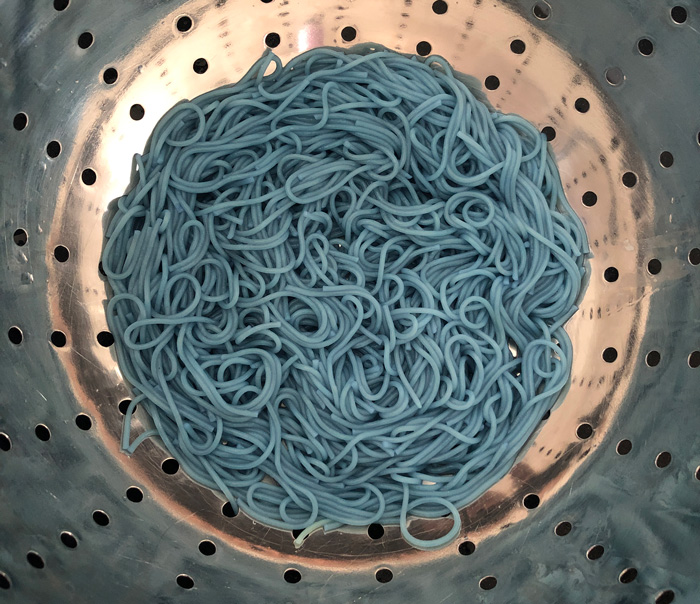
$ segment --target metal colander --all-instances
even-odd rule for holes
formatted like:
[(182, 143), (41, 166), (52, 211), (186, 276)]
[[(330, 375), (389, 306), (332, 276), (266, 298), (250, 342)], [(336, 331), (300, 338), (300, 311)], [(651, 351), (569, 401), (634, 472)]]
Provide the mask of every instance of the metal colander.
[[(206, 602), (238, 604), (356, 603), (639, 604), (696, 603), (700, 597), (700, 367), (700, 248), (700, 111), (700, 5), (692, 0), (676, 5), (666, 0), (446, 0), (63, 0), (0, 0), (0, 601), (20, 603), (151, 603)], [(123, 413), (129, 393), (116, 364), (105, 319), (106, 287), (99, 268), (106, 208), (129, 184), (132, 154), (141, 151), (154, 124), (172, 104), (240, 78), (268, 45), (285, 60), (311, 47), (372, 41), (408, 53), (444, 55), (458, 70), (480, 79), (493, 106), (521, 114), (545, 130), (555, 149), (568, 199), (585, 224), (592, 249), (590, 283), (579, 311), (567, 326), (575, 347), (571, 387), (508, 475), (462, 512), (463, 530), (458, 542), (436, 552), (410, 549), (393, 526), (311, 535), (297, 551), (291, 532), (268, 528), (241, 514), (233, 517), (220, 496), (190, 481), (160, 447), (150, 441), (129, 458), (118, 449)], [(421, 539), (445, 533), (451, 520), (413, 520), (410, 531)]]

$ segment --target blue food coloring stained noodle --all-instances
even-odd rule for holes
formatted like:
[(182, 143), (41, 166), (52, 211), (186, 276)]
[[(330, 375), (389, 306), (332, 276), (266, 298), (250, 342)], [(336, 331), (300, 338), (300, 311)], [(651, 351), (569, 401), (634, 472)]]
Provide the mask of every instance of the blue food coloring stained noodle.
[[(585, 272), (586, 233), (565, 199), (558, 171), (544, 136), (524, 118), (491, 111), (441, 57), (406, 57), (379, 47), (356, 47), (348, 52), (322, 47), (293, 58), (286, 66), (269, 50), (237, 84), (214, 90), (172, 108), (157, 124), (144, 154), (136, 156), (135, 186), (115, 204), (101, 261), (113, 293), (106, 309), (122, 373), (135, 393), (125, 416), (122, 447), (127, 453), (155, 434), (192, 479), (223, 493), (232, 506), (273, 527), (302, 530), (297, 545), (314, 529), (334, 530), (345, 525), (399, 524), (405, 540), (416, 548), (438, 548), (450, 542), (461, 532), (459, 510), (504, 475), (542, 418), (568, 383), (573, 351), (563, 325), (575, 310)], [(409, 517), (436, 518), (450, 514), (453, 527), (438, 539), (423, 540), (409, 533)], [(131, 442), (130, 421), (137, 405), (148, 413), (154, 426)]]

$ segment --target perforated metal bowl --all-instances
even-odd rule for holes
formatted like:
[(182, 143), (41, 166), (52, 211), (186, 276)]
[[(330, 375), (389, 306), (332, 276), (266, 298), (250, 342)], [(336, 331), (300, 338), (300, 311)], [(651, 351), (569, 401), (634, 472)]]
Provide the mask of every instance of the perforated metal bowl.
[[(665, 1), (483, 0), (193, 0), (189, 2), (146, 0), (0, 0), (0, 582), (0, 601), (28, 603), (214, 602), (236, 604), (330, 602), (555, 604), (694, 603), (700, 599), (700, 333), (698, 289), (700, 282), (700, 111), (700, 6), (689, 0), (678, 7)], [(106, 207), (128, 186), (132, 159), (161, 115), (174, 103), (240, 78), (268, 44), (286, 60), (308, 48), (371, 41), (405, 52), (443, 54), (458, 70), (481, 79), (495, 108), (519, 113), (548, 130), (569, 199), (585, 224), (593, 252), (590, 283), (579, 311), (568, 326), (575, 352), (571, 388), (509, 474), (462, 513), (464, 529), (459, 542), (433, 553), (408, 548), (395, 526), (312, 536), (296, 551), (289, 532), (267, 528), (241, 514), (229, 518), (218, 495), (193, 483), (150, 441), (129, 459), (119, 451), (123, 403), (128, 393), (115, 362), (105, 318), (105, 285), (98, 268)], [(444, 533), (449, 519), (413, 521), (410, 531), (422, 537)]]

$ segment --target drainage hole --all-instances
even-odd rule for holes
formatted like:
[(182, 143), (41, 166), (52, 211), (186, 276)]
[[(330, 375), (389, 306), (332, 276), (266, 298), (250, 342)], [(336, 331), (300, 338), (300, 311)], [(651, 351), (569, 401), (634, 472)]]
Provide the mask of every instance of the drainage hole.
[(25, 229), (21, 228), (17, 228), (13, 234), (13, 240), (16, 245), (20, 247), (24, 246), (28, 240), (28, 235)]
[(176, 26), (177, 30), (183, 33), (188, 31), (192, 28), (193, 22), (191, 18), (186, 15), (182, 15), (184, 16), (179, 17), (176, 22)]
[(169, 475), (173, 475), (177, 473), (180, 467), (179, 463), (176, 459), (172, 458), (168, 458), (162, 462), (161, 467), (163, 472)]
[(60, 535), (60, 539), (64, 546), (70, 549), (75, 549), (79, 543), (76, 538), (71, 532), (63, 531)]
[(661, 271), (662, 265), (661, 261), (655, 258), (650, 260), (647, 266), (648, 272), (652, 275), (657, 275)]
[(59, 330), (56, 330), (51, 333), (50, 340), (53, 345), (58, 348), (61, 348), (65, 346), (67, 342), (67, 338), (63, 332)]
[(605, 362), (609, 363), (613, 363), (617, 358), (618, 354), (616, 349), (612, 347), (607, 347), (603, 352), (603, 358)]
[(208, 62), (203, 58), (199, 58), (194, 61), (193, 65), (193, 69), (195, 73), (200, 74), (204, 74), (208, 69)]
[(29, 564), (33, 567), (39, 569), (44, 569), (45, 565), (44, 559), (37, 552), (31, 551), (27, 553), (26, 558)]
[(99, 344), (103, 347), (111, 347), (114, 343), (114, 337), (112, 333), (108, 331), (102, 331), (97, 334), (97, 340)]
[(357, 36), (357, 32), (355, 28), (349, 26), (342, 29), (341, 34), (342, 39), (346, 42), (350, 42), (355, 40)]
[(485, 87), (489, 90), (494, 90), (498, 89), (500, 85), (500, 81), (498, 77), (494, 75), (489, 75), (485, 80)]
[(672, 455), (667, 451), (663, 451), (656, 456), (655, 465), (659, 468), (665, 468), (671, 463), (672, 459)]
[(287, 569), (284, 573), (284, 580), (288, 583), (295, 584), (301, 582), (301, 574), (298, 570), (294, 569)]
[(598, 544), (593, 546), (587, 551), (586, 556), (589, 560), (597, 560), (603, 556), (605, 550), (603, 546)]
[(51, 439), (51, 435), (50, 430), (46, 425), (42, 424), (38, 424), (35, 428), (35, 433), (36, 437), (40, 440), (45, 442)]
[(109, 525), (110, 519), (108, 515), (104, 511), (100, 510), (95, 510), (92, 515), (93, 521), (98, 525), (103, 527)]
[(646, 364), (650, 367), (654, 367), (658, 365), (660, 361), (661, 357), (660, 352), (653, 350), (647, 354), (646, 359)]
[(616, 451), (619, 455), (623, 456), (628, 454), (632, 449), (632, 443), (629, 439), (624, 439), (619, 441), (616, 447)]
[(14, 345), (18, 345), (22, 343), (23, 339), (23, 333), (19, 327), (13, 326), (8, 330), (8, 338), (10, 342)]
[(87, 49), (92, 45), (94, 41), (94, 35), (90, 32), (84, 32), (79, 35), (77, 43), (81, 49)]
[(581, 423), (577, 428), (576, 432), (578, 439), (585, 440), (591, 437), (593, 433), (593, 427), (588, 423)]
[(624, 584), (628, 584), (634, 581), (638, 577), (638, 572), (636, 568), (631, 567), (625, 569), (620, 573), (619, 578), (620, 583)]
[(138, 503), (142, 501), (144, 496), (143, 497), (143, 492), (139, 487), (132, 486), (127, 489), (126, 494), (128, 500), (134, 503)]
[(271, 32), (266, 35), (265, 40), (265, 45), (270, 48), (275, 48), (281, 44), (281, 38), (279, 34), (275, 32)]
[(385, 532), (384, 528), (381, 524), (375, 523), (368, 526), (368, 534), (370, 538), (376, 540), (382, 538)]
[(227, 503), (224, 503), (221, 509), (221, 513), (225, 516), (231, 518), (236, 517), (237, 514), (230, 502), (225, 502)]
[(75, 423), (79, 429), (86, 431), (90, 430), (92, 426), (92, 420), (88, 415), (80, 413), (82, 414), (77, 415), (75, 419)]
[(538, 495), (532, 493), (525, 496), (523, 500), (523, 505), (528, 509), (534, 509), (538, 507), (540, 503), (540, 499)]
[(567, 521), (563, 521), (556, 525), (555, 530), (555, 534), (558, 536), (566, 536), (571, 532), (572, 528), (572, 524)]
[(421, 56), (428, 56), (432, 51), (432, 46), (428, 41), (422, 41), (417, 44), (416, 49), (417, 54)]
[(619, 277), (619, 270), (615, 267), (608, 267), (604, 272), (604, 279), (608, 282), (616, 282)]
[(393, 578), (393, 572), (387, 568), (383, 568), (376, 571), (375, 576), (376, 580), (380, 583), (386, 583), (390, 582)]
[(216, 552), (216, 545), (212, 541), (208, 540), (202, 540), (199, 544), (198, 548), (201, 554), (208, 556), (213, 556)]

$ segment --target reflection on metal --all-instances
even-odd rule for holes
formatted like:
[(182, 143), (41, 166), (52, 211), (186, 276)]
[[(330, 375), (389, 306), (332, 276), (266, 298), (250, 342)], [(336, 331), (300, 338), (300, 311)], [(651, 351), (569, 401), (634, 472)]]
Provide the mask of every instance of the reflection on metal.
[[(193, 0), (189, 2), (108, 1), (39, 3), (5, 0), (0, 31), (0, 287), (2, 335), (14, 325), (21, 329), (22, 343), (0, 340), (0, 427), (12, 448), (0, 451), (0, 534), (0, 570), (10, 581), (9, 601), (172, 602), (192, 596), (180, 574), (192, 578), (197, 601), (276, 602), (618, 602), (651, 602), (665, 589), (673, 589), (678, 602), (692, 597), (700, 568), (697, 544), (686, 537), (700, 526), (700, 483), (693, 475), (700, 460), (693, 403), (700, 375), (686, 360), (700, 345), (696, 299), (698, 268), (688, 263), (688, 251), (698, 246), (697, 178), (699, 124), (691, 101), (700, 90), (696, 62), (673, 60), (678, 53), (700, 56), (700, 40), (689, 23), (674, 23), (666, 6), (631, 7), (629, 2), (516, 2), (448, 1), (444, 13), (427, 0)], [(568, 327), (575, 351), (571, 388), (507, 476), (462, 512), (464, 531), (460, 541), (435, 553), (411, 550), (392, 526), (374, 541), (362, 530), (313, 535), (295, 551), (290, 533), (221, 514), (222, 499), (178, 473), (171, 477), (160, 469), (166, 453), (150, 442), (129, 459), (119, 451), (120, 401), (128, 396), (111, 349), (100, 346), (95, 336), (105, 328), (105, 287), (98, 270), (105, 211), (131, 180), (131, 155), (142, 150), (153, 125), (174, 102), (239, 79), (263, 50), (268, 33), (279, 33), (277, 52), (284, 60), (318, 45), (348, 46), (339, 33), (348, 25), (356, 29), (355, 43), (373, 41), (406, 53), (426, 41), (459, 70), (482, 81), (494, 74), (501, 84), (486, 94), (496, 109), (520, 113), (538, 125), (554, 127), (553, 143), (569, 200), (584, 221), (592, 248), (590, 286)], [(447, 531), (449, 520), (414, 520), (410, 531), (422, 537)], [(25, 561), (30, 549), (47, 560), (40, 576)], [(636, 39), (652, 39), (656, 49), (649, 57), (639, 52)], [(48, 342), (54, 329), (66, 333), (67, 345), (59, 349)], [(92, 429), (80, 431), (74, 423), (79, 412), (92, 417)], [(204, 556), (197, 548), (203, 538), (216, 543), (216, 555)], [(586, 560), (586, 550), (602, 543), (606, 553), (597, 561)], [(652, 348), (662, 354), (658, 366), (648, 368), (643, 359)], [(637, 568), (638, 576), (628, 585), (617, 580), (626, 568)], [(616, 443), (626, 437), (633, 445), (627, 456), (615, 453)], [(50, 440), (40, 440), (33, 431), (39, 422), (50, 428)], [(79, 546), (69, 549), (59, 538), (64, 530), (75, 536)], [(653, 464), (661, 450), (673, 453), (665, 469)], [(125, 493), (134, 485), (144, 492), (143, 502), (133, 502)], [(87, 30), (95, 37), (89, 49), (80, 48), (78, 37)], [(539, 496), (539, 508), (527, 509), (522, 500), (530, 493)], [(20, 228), (29, 233), (25, 245), (17, 246), (12, 236)], [(661, 260), (662, 271), (651, 276), (646, 267), (652, 258)], [(26, 128), (18, 130), (12, 120), (21, 111), (28, 116)], [(193, 26), (183, 33), (176, 24), (182, 15), (190, 16)], [(65, 263), (53, 257), (59, 244), (71, 252)], [(659, 164), (661, 151), (674, 153), (671, 168)], [(583, 421), (594, 428), (590, 438), (576, 436)], [(634, 187), (624, 186), (622, 175), (631, 170), (637, 177)], [(88, 167), (96, 173), (95, 184), (85, 184), (81, 176)], [(553, 528), (564, 520), (574, 527), (562, 537)], [(620, 273), (615, 283), (602, 278), (611, 265)], [(302, 573), (298, 583), (284, 581), (289, 568)], [(109, 515), (107, 526), (92, 518), (96, 509)], [(608, 347), (618, 352), (614, 363), (602, 358)], [(515, 39), (525, 42), (524, 53), (510, 50)], [(194, 69), (196, 59), (206, 59), (207, 70)]]

